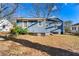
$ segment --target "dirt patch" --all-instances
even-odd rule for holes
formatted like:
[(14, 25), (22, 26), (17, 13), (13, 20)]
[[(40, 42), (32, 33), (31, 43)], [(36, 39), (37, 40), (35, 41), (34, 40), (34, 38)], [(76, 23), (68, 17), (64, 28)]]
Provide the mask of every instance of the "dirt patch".
[(55, 35), (43, 36), (39, 36), (25, 35), (18, 35), (20, 36), (16, 36), (18, 37), (14, 39), (15, 38), (8, 40), (4, 41), (0, 41), (0, 47), (1, 51), (0, 49), (0, 55), (13, 56), (46, 56), (50, 55), (54, 56), (58, 55), (58, 56), (62, 55), (60, 56), (70, 56), (77, 55), (75, 56), (79, 55), (79, 37), (78, 36), (64, 35)]

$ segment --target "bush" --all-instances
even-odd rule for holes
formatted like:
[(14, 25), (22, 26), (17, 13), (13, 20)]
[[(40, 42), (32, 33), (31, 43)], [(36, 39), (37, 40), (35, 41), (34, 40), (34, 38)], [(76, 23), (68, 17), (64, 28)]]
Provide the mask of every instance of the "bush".
[(66, 33), (70, 33), (71, 31), (69, 27), (67, 29), (67, 27), (64, 29)]
[(22, 28), (18, 26), (16, 26), (11, 30), (11, 34), (16, 34), (16, 35), (21, 34), (25, 34), (29, 31), (28, 30), (27, 28)]
[(24, 28), (20, 28), (19, 33), (20, 34), (27, 34), (28, 31), (27, 28), (22, 29)]
[(79, 31), (75, 32), (71, 34), (75, 35), (79, 36)]

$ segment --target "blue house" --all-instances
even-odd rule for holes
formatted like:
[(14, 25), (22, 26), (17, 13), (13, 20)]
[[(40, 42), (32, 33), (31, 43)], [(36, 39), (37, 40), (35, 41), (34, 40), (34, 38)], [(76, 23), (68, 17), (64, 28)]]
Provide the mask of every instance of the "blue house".
[(58, 18), (47, 18), (49, 19), (45, 18), (17, 18), (16, 20), (16, 24), (21, 27), (24, 28), (26, 28), (27, 27), (30, 33), (36, 33), (41, 34), (39, 33), (52, 34), (63, 34), (63, 21)]

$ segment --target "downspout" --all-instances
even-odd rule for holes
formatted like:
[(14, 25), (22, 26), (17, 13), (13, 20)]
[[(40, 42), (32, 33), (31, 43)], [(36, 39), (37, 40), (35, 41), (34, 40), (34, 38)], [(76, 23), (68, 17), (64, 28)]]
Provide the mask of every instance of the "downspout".
[(64, 23), (63, 25), (64, 22), (62, 20), (61, 29), (61, 34), (64, 34)]

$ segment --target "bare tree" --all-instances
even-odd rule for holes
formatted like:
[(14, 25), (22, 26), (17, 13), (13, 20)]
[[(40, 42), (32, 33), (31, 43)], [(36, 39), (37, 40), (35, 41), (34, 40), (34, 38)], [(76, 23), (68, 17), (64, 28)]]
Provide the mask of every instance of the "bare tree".
[(47, 17), (51, 16), (52, 10), (53, 12), (54, 4), (46, 4), (45, 8), (46, 7), (45, 9), (47, 10), (45, 16), (46, 14), (46, 18), (49, 18)]
[(29, 12), (31, 12), (31, 16), (35, 17), (40, 18), (40, 17), (47, 18), (50, 16), (52, 16), (52, 12), (56, 9), (56, 7), (54, 3), (45, 3), (47, 4), (42, 3), (38, 3), (36, 4), (32, 4), (33, 8), (34, 9)]
[(0, 3), (0, 20), (2, 18), (9, 17), (13, 14), (14, 14), (17, 8), (18, 8), (18, 4), (12, 3)]
[(71, 29), (72, 21), (68, 20), (69, 21), (65, 21), (64, 24), (64, 29), (66, 33), (71, 32), (70, 27)]

